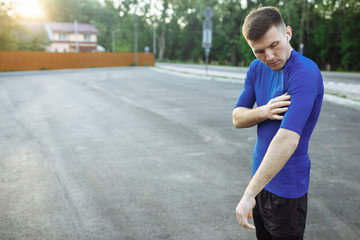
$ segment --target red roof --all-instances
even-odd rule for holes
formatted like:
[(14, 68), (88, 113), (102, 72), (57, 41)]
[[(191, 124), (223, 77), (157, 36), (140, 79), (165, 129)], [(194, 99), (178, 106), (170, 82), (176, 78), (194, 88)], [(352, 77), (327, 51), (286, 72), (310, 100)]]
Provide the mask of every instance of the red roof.
[[(47, 23), (52, 31), (55, 32), (59, 32), (74, 33), (75, 31), (75, 27), (74, 23), (62, 22), (47, 22)], [(88, 24), (78, 23), (78, 32), (81, 33), (89, 33), (98, 34), (98, 30), (97, 29), (94, 25), (90, 24)]]

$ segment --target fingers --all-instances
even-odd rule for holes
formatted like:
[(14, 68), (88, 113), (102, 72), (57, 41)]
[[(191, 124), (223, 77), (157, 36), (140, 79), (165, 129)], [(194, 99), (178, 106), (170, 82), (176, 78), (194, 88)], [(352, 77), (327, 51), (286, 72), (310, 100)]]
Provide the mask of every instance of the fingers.
[(271, 110), (271, 113), (275, 115), (277, 115), (285, 112), (288, 111), (288, 107), (284, 107), (282, 108), (276, 108)]
[(287, 107), (284, 108), (280, 108), (274, 109), (271, 111), (272, 115), (272, 118), (276, 120), (282, 120), (283, 118), (284, 117), (278, 114), (284, 113), (289, 110), (288, 109)]
[(291, 97), (291, 95), (288, 95), (287, 91), (286, 93), (277, 97), (281, 98), (290, 99)]
[(255, 230), (256, 229), (254, 225), (248, 223), (246, 226), (243, 226), (245, 230), (247, 228)]
[(236, 215), (238, 223), (245, 229), (247, 229), (247, 228), (255, 230), (255, 226), (249, 223), (248, 220), (248, 219), (252, 218), (252, 210), (250, 210), (249, 214), (245, 215), (241, 214), (239, 210), (237, 209), (236, 211)]
[(247, 229), (247, 228), (255, 230), (255, 226), (249, 223), (247, 219), (245, 217), (241, 217), (238, 213), (237, 215), (236, 213), (238, 221), (241, 226), (245, 229)]
[(269, 116), (269, 119), (276, 120), (282, 120), (283, 118), (283, 116), (281, 115), (279, 115), (288, 111), (288, 107), (283, 107), (281, 108), (273, 108), (275, 109), (270, 108), (268, 116)]
[(279, 114), (286, 113), (284, 112), (288, 111), (288, 106), (292, 105), (290, 100), (291, 96), (286, 93), (273, 99), (269, 101), (269, 102), (267, 105), (268, 113), (267, 115), (269, 119), (274, 120), (282, 120), (283, 118), (284, 117)]
[(255, 226), (251, 224), (248, 222), (248, 218), (251, 218), (253, 209), (254, 208), (256, 203), (254, 197), (250, 197), (246, 195), (243, 196), (243, 197), (236, 208), (236, 216), (239, 223), (244, 229), (248, 228), (251, 229), (255, 229)]
[(271, 102), (271, 103), (275, 103), (279, 102), (288, 101), (291, 99), (291, 96), (286, 93), (286, 94), (281, 95), (272, 99)]
[(277, 102), (273, 102), (272, 101), (271, 106), (273, 109), (278, 108), (285, 107), (291, 105), (291, 101), (279, 101)]

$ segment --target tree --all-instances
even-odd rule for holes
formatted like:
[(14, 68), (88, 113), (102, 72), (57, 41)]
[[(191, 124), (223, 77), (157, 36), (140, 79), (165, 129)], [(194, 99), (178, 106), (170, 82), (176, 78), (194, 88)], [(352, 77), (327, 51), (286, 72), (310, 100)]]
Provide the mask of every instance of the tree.
[(8, 5), (3, 2), (0, 2), (0, 50), (16, 50), (17, 48), (17, 41), (16, 36), (18, 31), (17, 16), (10, 16), (9, 13), (12, 12), (13, 8), (12, 4)]
[(104, 47), (108, 51), (112, 50), (112, 31), (113, 31), (120, 28), (119, 24), (120, 22), (120, 17), (118, 13), (118, 9), (115, 8), (114, 3), (112, 0), (105, 0), (103, 6), (97, 10), (97, 14), (94, 18), (93, 23), (97, 28), (99, 30), (98, 43)]
[[(326, 69), (330, 66), (332, 70), (360, 70), (357, 59), (360, 54), (360, 24), (360, 4), (358, 0), (226, 0), (219, 1), (213, 0), (206, 1), (200, 0), (124, 0), (120, 1), (104, 0), (102, 4), (97, 0), (38, 0), (46, 10), (49, 21), (72, 22), (76, 20), (80, 23), (93, 23), (99, 31), (98, 43), (110, 51), (112, 47), (112, 33), (115, 33), (116, 44), (115, 51), (134, 51), (134, 23), (136, 15), (138, 30), (138, 47), (140, 52), (146, 46), (152, 46), (153, 40), (153, 24), (158, 23), (156, 30), (159, 59), (166, 59), (200, 62), (204, 57), (204, 50), (201, 46), (202, 32), (203, 10), (208, 6), (214, 11), (213, 24), (213, 38), (210, 56), (210, 62), (217, 62), (221, 64), (226, 64), (247, 66), (254, 59), (254, 55), (241, 33), (241, 28), (245, 17), (251, 10), (260, 6), (274, 6), (278, 7), (286, 23), (293, 28), (293, 35), (291, 43), (295, 50), (299, 50), (299, 44), (304, 43), (304, 55), (314, 60), (322, 69)], [(26, 30), (19, 25), (18, 16), (9, 14), (11, 10), (10, 6), (0, 3), (0, 49), (4, 50), (33, 49), (41, 50), (45, 43), (41, 34), (35, 34)], [(24, 36), (25, 42), (19, 36)]]
[(99, 0), (75, 0), (77, 1), (71, 0), (38, 0), (39, 3), (46, 11), (48, 19), (52, 21), (65, 22), (72, 22), (75, 20), (82, 23), (89, 23), (96, 18), (98, 11), (101, 7)]
[(167, 0), (161, 0), (163, 1), (162, 4), (163, 7), (160, 20), (160, 35), (158, 40), (159, 46), (159, 59), (163, 59), (164, 57), (166, 46), (166, 25), (167, 25), (166, 21), (168, 21), (168, 14), (167, 12), (169, 8), (169, 1)]
[(341, 65), (346, 71), (351, 70), (360, 70), (360, 64), (358, 60), (360, 51), (360, 45), (359, 47), (360, 39), (360, 24), (359, 26), (360, 18), (360, 2), (351, 0), (353, 1), (342, 1), (339, 10), (341, 18), (343, 22), (343, 30), (341, 31), (340, 52), (341, 56), (342, 54), (341, 61)]
[(22, 25), (18, 26), (19, 32), (17, 37), (16, 38), (18, 39), (17, 46), (17, 50), (26, 51), (44, 51), (49, 42), (48, 41), (48, 37), (46, 32), (42, 24), (36, 23), (32, 24), (28, 24), (22, 23)]

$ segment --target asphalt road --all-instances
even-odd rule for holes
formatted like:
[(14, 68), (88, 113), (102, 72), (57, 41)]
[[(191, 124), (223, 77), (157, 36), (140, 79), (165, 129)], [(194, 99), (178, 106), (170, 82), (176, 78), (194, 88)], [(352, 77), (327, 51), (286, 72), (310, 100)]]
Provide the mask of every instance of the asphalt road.
[[(0, 239), (100, 239), (143, 240), (148, 239), (205, 240), (256, 239), (253, 230), (244, 230), (236, 223), (235, 208), (250, 178), (252, 149), (255, 139), (256, 128), (237, 130), (232, 125), (231, 113), (242, 86), (238, 84), (176, 76), (146, 68), (117, 68), (90, 69), (7, 74), (0, 75), (0, 213)], [(336, 240), (360, 239), (360, 182), (359, 167), (360, 143), (359, 111), (325, 102), (318, 124), (311, 141), (310, 154), (312, 160), (311, 183), (309, 193), (309, 208), (305, 239)]]

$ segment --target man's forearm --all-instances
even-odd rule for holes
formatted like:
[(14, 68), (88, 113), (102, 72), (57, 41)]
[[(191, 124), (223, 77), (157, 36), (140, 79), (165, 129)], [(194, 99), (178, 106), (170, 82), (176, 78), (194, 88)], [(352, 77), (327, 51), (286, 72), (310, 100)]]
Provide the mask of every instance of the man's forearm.
[(233, 110), (233, 123), (236, 128), (244, 128), (251, 127), (266, 120), (267, 118), (263, 111), (262, 107), (259, 107), (251, 109), (246, 108), (242, 107), (239, 107)]
[(280, 129), (271, 142), (262, 162), (257, 171), (251, 180), (248, 186), (245, 191), (244, 195), (245, 197), (254, 198), (271, 180), (279, 172), (289, 159), (297, 148), (300, 137), (298, 134), (292, 131), (284, 129)]

